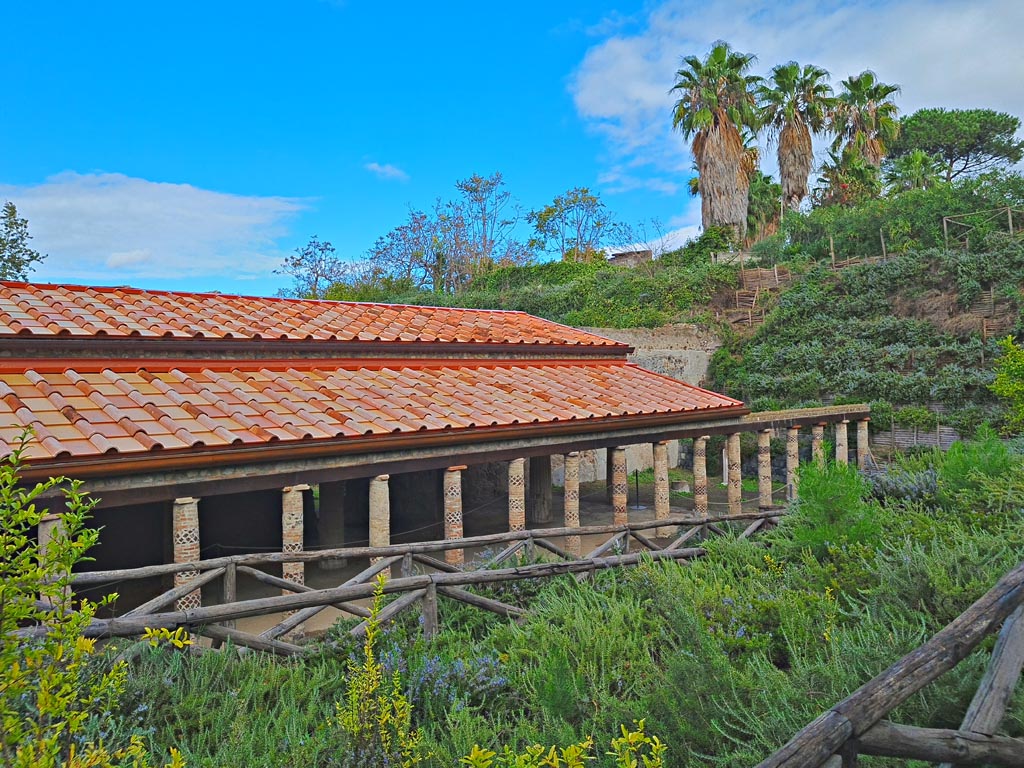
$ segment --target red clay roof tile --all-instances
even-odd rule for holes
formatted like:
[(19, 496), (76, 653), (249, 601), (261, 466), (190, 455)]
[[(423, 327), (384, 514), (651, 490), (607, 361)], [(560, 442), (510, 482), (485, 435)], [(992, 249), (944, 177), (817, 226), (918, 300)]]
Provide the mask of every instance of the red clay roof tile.
[(253, 297), (26, 283), (0, 281), (0, 338), (19, 335), (124, 338), (130, 337), (194, 339), (278, 339), (323, 341), (436, 342), (586, 346), (622, 350), (628, 345), (519, 312)]
[(67, 367), (28, 361), (0, 362), (0, 454), (9, 451), (22, 428), (31, 427), (36, 434), (26, 457), (40, 460), (143, 453), (200, 446), (217, 447), (242, 446), (280, 441), (357, 440), (361, 437), (587, 419), (596, 421), (649, 414), (678, 414), (736, 408), (742, 403), (618, 361), (441, 361), (378, 365), (367, 363), (339, 364), (321, 360), (273, 362), (145, 361), (145, 368), (132, 361), (75, 361)]

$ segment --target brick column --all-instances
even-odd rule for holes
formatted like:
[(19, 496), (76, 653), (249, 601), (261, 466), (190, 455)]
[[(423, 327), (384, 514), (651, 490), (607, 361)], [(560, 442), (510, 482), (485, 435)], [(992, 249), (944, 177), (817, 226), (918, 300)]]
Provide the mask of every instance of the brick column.
[(708, 517), (708, 495), (706, 453), (708, 436), (701, 436), (694, 439), (693, 444), (694, 506), (694, 511), (697, 516)]
[[(172, 535), (174, 558), (175, 563), (197, 562), (200, 558), (200, 548), (198, 506), (199, 499), (188, 497), (173, 500)], [(176, 610), (181, 611), (201, 607), (201, 591), (197, 590), (184, 596), (176, 601)], [(200, 573), (195, 570), (177, 572), (174, 577), (174, 587), (181, 586), (196, 578)]]
[[(308, 485), (304, 484), (282, 488), (282, 552), (302, 552), (304, 548), (304, 537), (303, 492), (309, 489)], [(304, 563), (283, 563), (282, 568), (282, 578), (300, 584), (304, 584)]]
[(771, 436), (771, 430), (760, 430), (758, 434), (758, 448), (757, 452), (758, 462), (758, 475), (759, 507), (763, 509), (772, 506), (772, 482), (770, 442)]
[[(579, 505), (580, 498), (579, 491), (579, 453), (574, 451), (567, 454), (564, 459), (564, 527), (574, 528), (580, 526)], [(569, 553), (577, 557), (581, 557), (581, 537), (577, 535), (566, 536), (566, 548)]]
[[(655, 520), (661, 520), (667, 518), (670, 512), (670, 507), (668, 461), (668, 444), (663, 441), (653, 444), (654, 484), (654, 502)], [(674, 529), (670, 526), (662, 526), (656, 529), (656, 536), (666, 538), (673, 535)]]
[(525, 530), (525, 459), (519, 458), (509, 462), (509, 470), (508, 492), (509, 496), (508, 504), (509, 532)]
[[(369, 547), (384, 547), (390, 545), (390, 512), (389, 475), (384, 474), (375, 477), (370, 481), (369, 490)], [(381, 572), (390, 579), (390, 568)], [(371, 562), (378, 562), (381, 558), (371, 558)]]
[(787, 429), (787, 440), (786, 444), (787, 450), (786, 472), (787, 494), (787, 498), (791, 500), (796, 499), (797, 481), (797, 473), (799, 465), (799, 426), (792, 426)]
[(628, 482), (625, 450), (620, 447), (610, 449), (612, 472), (612, 496), (613, 524), (622, 525), (628, 523), (628, 510), (627, 506)]
[(836, 456), (836, 462), (839, 464), (848, 464), (849, 460), (848, 439), (848, 420), (845, 419), (835, 425), (835, 436), (836, 444), (835, 448)]
[(869, 418), (864, 418), (857, 421), (857, 455), (858, 467), (862, 470), (867, 469), (868, 457), (870, 456), (869, 435)]
[[(461, 465), (448, 468), (443, 476), (444, 536), (446, 540), (450, 540), (463, 538), (462, 478), (462, 472), (466, 467)], [(450, 564), (460, 566), (464, 564), (464, 549), (459, 549), (445, 550), (445, 560)]]
[(812, 426), (812, 459), (816, 462), (824, 462), (824, 457), (823, 443), (824, 437), (824, 431), (825, 423), (820, 423)]
[(740, 433), (733, 433), (728, 435), (727, 442), (728, 481), (727, 490), (728, 512), (730, 515), (742, 513), (742, 477), (741, 470)]

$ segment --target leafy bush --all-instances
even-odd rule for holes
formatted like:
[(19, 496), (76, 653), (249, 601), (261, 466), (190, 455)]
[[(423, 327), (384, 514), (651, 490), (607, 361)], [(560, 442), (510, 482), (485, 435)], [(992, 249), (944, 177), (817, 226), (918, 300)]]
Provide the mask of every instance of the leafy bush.
[[(56, 477), (29, 488), (18, 486), (21, 461), (30, 435), (22, 435), (18, 447), (0, 463), (0, 683), (0, 759), (14, 768), (35, 768), (131, 765), (142, 768), (150, 763), (140, 736), (132, 733), (120, 746), (106, 746), (102, 740), (88, 736), (113, 718), (125, 686), (127, 669), (124, 661), (106, 665), (96, 658), (96, 641), (84, 635), (98, 608), (117, 598), (113, 594), (98, 603), (76, 599), (71, 589), (71, 569), (98, 540), (98, 531), (84, 525), (96, 501), (85, 497), (79, 482)], [(59, 487), (66, 504), (50, 541), (41, 546), (37, 533), (48, 511), (35, 506), (38, 499)], [(185, 765), (173, 748), (171, 766), (178, 768)]]

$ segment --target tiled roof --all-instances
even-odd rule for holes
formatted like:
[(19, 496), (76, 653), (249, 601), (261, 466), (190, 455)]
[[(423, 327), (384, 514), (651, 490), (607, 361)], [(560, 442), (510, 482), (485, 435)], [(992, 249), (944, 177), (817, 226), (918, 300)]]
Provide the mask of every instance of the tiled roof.
[(627, 349), (626, 345), (520, 312), (233, 296), (229, 295), (4, 282), (0, 281), (0, 339), (6, 336), (204, 339), (489, 343), (527, 345), (567, 345)]
[(108, 454), (150, 454), (164, 450), (253, 446), (281, 441), (358, 440), (367, 437), (584, 420), (613, 422), (623, 417), (715, 411), (741, 406), (740, 402), (615, 360), (523, 362), (440, 360), (422, 364), (399, 361), (368, 364), (304, 360), (248, 362), (182, 361), (10, 361), (0, 364), (0, 455), (8, 452), (25, 426), (36, 433), (26, 458), (42, 460), (84, 458)]

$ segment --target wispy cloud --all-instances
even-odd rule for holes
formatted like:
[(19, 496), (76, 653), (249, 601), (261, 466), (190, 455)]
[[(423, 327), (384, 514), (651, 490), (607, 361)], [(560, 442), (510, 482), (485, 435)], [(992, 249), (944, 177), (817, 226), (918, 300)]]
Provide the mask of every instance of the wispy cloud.
[(306, 202), (294, 198), (243, 196), (201, 189), (190, 185), (156, 182), (114, 173), (79, 174), (68, 170), (36, 185), (17, 186), (0, 184), (0, 198), (12, 200), (29, 223), (33, 247), (48, 256), (33, 274), (34, 279), (61, 281), (77, 280), (125, 283), (137, 278), (173, 278), (215, 276), (264, 277), (280, 264), (283, 254), (276, 241), (288, 233), (286, 221), (306, 207)]
[[(648, 176), (668, 194), (672, 188), (656, 180), (688, 177), (692, 160), (687, 144), (670, 127), (673, 99), (669, 92), (682, 55), (703, 55), (715, 39), (725, 39), (738, 50), (758, 55), (757, 72), (766, 74), (774, 64), (791, 60), (817, 64), (831, 71), (835, 82), (870, 67), (883, 81), (902, 84), (901, 109), (908, 113), (925, 106), (988, 107), (1024, 116), (1024, 57), (1017, 56), (1019, 30), (1024, 27), (1024, 4), (1017, 0), (973, 0), (970, 4), (948, 0), (881, 0), (853, 3), (830, 0), (798, 0), (783, 4), (760, 0), (739, 0), (726, 4), (671, 0), (653, 6), (637, 34), (613, 34), (589, 50), (577, 68), (569, 86), (578, 113), (592, 129), (604, 135), (608, 151), (606, 172), (615, 178), (631, 178), (635, 188)], [(773, 169), (772, 152), (764, 152), (766, 169)]]
[(410, 177), (407, 173), (398, 167), (392, 164), (383, 164), (375, 162), (369, 162), (364, 164), (364, 168), (378, 177), (387, 180), (408, 181)]

